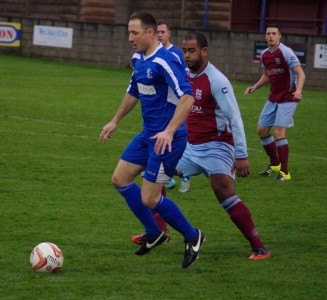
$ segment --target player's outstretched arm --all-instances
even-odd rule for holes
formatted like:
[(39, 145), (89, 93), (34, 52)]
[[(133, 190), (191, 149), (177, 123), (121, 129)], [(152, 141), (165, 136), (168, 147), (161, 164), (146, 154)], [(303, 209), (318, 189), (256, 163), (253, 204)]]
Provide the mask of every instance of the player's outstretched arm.
[(250, 95), (248, 94), (253, 93), (259, 88), (265, 84), (269, 82), (269, 77), (267, 72), (266, 69), (260, 78), (254, 85), (249, 87), (245, 90), (244, 95), (245, 96)]
[(104, 126), (99, 136), (99, 140), (103, 142), (105, 144), (110, 137), (111, 139), (111, 135), (115, 130), (118, 124), (135, 106), (138, 102), (138, 99), (134, 97), (127, 93), (126, 93), (121, 104), (112, 120)]

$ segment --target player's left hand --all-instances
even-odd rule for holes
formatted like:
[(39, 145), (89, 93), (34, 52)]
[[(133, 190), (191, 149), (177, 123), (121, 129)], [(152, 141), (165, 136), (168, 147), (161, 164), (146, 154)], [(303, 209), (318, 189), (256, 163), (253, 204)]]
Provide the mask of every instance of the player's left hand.
[(160, 132), (150, 138), (152, 139), (156, 139), (156, 141), (154, 151), (157, 154), (164, 154), (167, 147), (168, 145), (168, 151), (171, 152), (172, 150), (172, 143), (173, 137), (167, 130)]
[(235, 159), (234, 166), (235, 170), (236, 168), (236, 173), (238, 177), (247, 177), (250, 173), (250, 168), (249, 163), (247, 158), (242, 158), (244, 159)]
[(298, 91), (296, 91), (293, 93), (294, 99), (295, 100), (301, 100), (302, 98), (302, 93)]

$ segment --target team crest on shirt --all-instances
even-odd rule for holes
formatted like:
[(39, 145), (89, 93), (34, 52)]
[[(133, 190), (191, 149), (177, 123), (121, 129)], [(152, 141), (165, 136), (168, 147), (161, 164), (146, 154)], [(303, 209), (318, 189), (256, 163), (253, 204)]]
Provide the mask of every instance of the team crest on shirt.
[(150, 79), (153, 77), (153, 73), (151, 69), (149, 67), (147, 70), (147, 78)]
[(200, 100), (202, 99), (202, 90), (198, 89), (196, 89), (195, 98), (195, 99)]
[(277, 64), (281, 64), (281, 62), (280, 58), (275, 58), (275, 63)]

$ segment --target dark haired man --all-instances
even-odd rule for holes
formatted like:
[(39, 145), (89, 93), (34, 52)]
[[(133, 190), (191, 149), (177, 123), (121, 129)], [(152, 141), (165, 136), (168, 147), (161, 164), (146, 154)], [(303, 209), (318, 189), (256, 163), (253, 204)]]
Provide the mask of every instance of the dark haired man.
[(174, 54), (185, 68), (186, 69), (187, 68), (184, 59), (182, 51), (177, 47), (171, 43), (170, 39), (171, 33), (170, 27), (167, 22), (162, 21), (158, 21), (157, 28), (158, 39), (162, 44), (163, 46)]
[(208, 45), (206, 37), (201, 32), (195, 32), (187, 35), (182, 44), (182, 49), (186, 63), (189, 69), (189, 79), (194, 93), (195, 101), (187, 118), (188, 142), (184, 153), (177, 166), (177, 173), (181, 173), (185, 176), (194, 176), (202, 173), (209, 178), (212, 189), (219, 202), (229, 215), (231, 219), (251, 245), (252, 253), (249, 258), (253, 260), (263, 260), (272, 256), (262, 242), (257, 232), (249, 210), (235, 192), (235, 169), (238, 176), (246, 177), (250, 171), (247, 156), (247, 148), (243, 124), (239, 108), (231, 85), (228, 79), (208, 61)]
[[(140, 102), (141, 106), (143, 122), (143, 129), (141, 133), (134, 137), (121, 156), (112, 176), (112, 183), (123, 197), (131, 210), (144, 226), (146, 234), (146, 239), (135, 252), (136, 255), (144, 255), (160, 244), (166, 243), (169, 238), (164, 231), (160, 230), (153, 217), (152, 211), (156, 212), (171, 226), (183, 235), (185, 243), (184, 256), (181, 267), (186, 268), (192, 264), (198, 256), (202, 244), (205, 240), (205, 234), (191, 225), (174, 202), (161, 194), (162, 187), (166, 181), (174, 175), (176, 165), (183, 153), (186, 145), (186, 130), (184, 122), (194, 101), (193, 94), (184, 68), (173, 54), (162, 46), (157, 39), (157, 24), (155, 18), (147, 12), (131, 14), (128, 25), (129, 40), (135, 52), (132, 58), (133, 68), (133, 73), (126, 93), (119, 108), (111, 121), (104, 126), (99, 138), (102, 142), (106, 142), (112, 135), (120, 121)], [(144, 170), (141, 190), (135, 183), (134, 180)]]
[[(269, 25), (266, 30), (265, 37), (269, 47), (261, 53), (261, 59), (264, 70), (262, 75), (258, 81), (252, 86), (247, 88), (244, 93), (245, 96), (252, 93), (265, 84), (270, 82), (270, 95), (262, 111), (258, 122), (257, 131), (264, 149), (269, 157), (270, 161), (268, 168), (260, 172), (259, 175), (269, 176), (274, 173), (277, 172), (276, 180), (284, 181), (292, 179), (288, 167), (289, 148), (286, 136), (286, 129), (294, 126), (293, 116), (298, 104), (302, 97), (302, 91), (305, 80), (305, 75), (298, 59), (292, 50), (280, 42), (281, 38), (280, 28), (276, 25)], [(273, 126), (273, 137), (270, 132)]]

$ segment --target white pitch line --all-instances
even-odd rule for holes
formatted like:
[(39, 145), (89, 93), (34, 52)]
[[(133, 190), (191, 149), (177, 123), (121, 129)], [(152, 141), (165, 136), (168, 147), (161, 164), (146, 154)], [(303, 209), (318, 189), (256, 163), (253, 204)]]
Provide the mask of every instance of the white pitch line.
[[(96, 126), (81, 124), (69, 124), (65, 122), (49, 120), (41, 119), (36, 119), (27, 117), (15, 116), (8, 116), (0, 115), (0, 118), (8, 118), (25, 121), (32, 121), (36, 122), (52, 124), (63, 125), (78, 127), (85, 128), (98, 129), (100, 133), (100, 130), (103, 128), (101, 127)], [(136, 135), (138, 132), (134, 131), (130, 131), (122, 130), (117, 129), (117, 132), (119, 132)]]
[[(51, 136), (55, 136), (69, 138), (75, 138), (86, 139), (95, 140), (99, 138), (94, 136), (76, 135), (69, 135), (57, 133), (47, 133), (49, 134), (35, 132), (27, 131), (7, 130), (0, 129), (0, 132), (9, 133), (21, 134), (26, 135), (33, 135), (38, 136), (36, 135)], [(311, 159), (320, 160), (326, 160), (327, 158), (325, 157), (313, 156), (309, 158)], [(296, 154), (292, 154), (292, 156), (301, 158), (304, 159), (309, 157), (307, 156)], [(259, 149), (248, 148), (249, 151), (254, 152), (258, 152), (263, 150)], [(117, 130), (117, 131), (126, 133), (130, 134), (133, 132), (125, 131), (121, 131)]]
[[(15, 133), (25, 134), (32, 135), (46, 135), (64, 137), (69, 137), (87, 139), (98, 139), (98, 137), (97, 136), (93, 137), (94, 136), (76, 135), (68, 135), (56, 133), (51, 134), (47, 134), (34, 132), (23, 131), (7, 130), (0, 129), (0, 132)], [(64, 122), (40, 119), (35, 119), (26, 117), (14, 116), (8, 116), (0, 115), (1, 118), (6, 118), (4, 117), (20, 120), (32, 121), (45, 123), (56, 124), (67, 125), (71, 125), (69, 124)], [(74, 124), (70, 126), (98, 129), (100, 129), (96, 126), (86, 125), (82, 124)], [(134, 135), (138, 133), (138, 132), (122, 130), (117, 129), (116, 132), (119, 133), (124, 133)], [(325, 157), (315, 156), (311, 156), (310, 159), (321, 160), (326, 160), (327, 158)], [(308, 158), (308, 156), (301, 155), (292, 153), (291, 155), (295, 157), (304, 158)], [(249, 151), (256, 152), (263, 151), (258, 149), (248, 148)]]
[(0, 132), (9, 133), (13, 133), (23, 135), (46, 136), (52, 136), (65, 137), (69, 137), (87, 139), (94, 139), (98, 138), (93, 136), (77, 135), (68, 135), (57, 133), (43, 133), (27, 131), (23, 131), (0, 129)]

